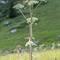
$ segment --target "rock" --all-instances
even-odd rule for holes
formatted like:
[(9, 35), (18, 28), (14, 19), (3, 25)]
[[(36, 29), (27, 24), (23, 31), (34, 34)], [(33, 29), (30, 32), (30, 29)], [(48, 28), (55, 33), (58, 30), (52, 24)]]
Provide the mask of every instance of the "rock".
[(56, 38), (60, 39), (60, 35)]
[(30, 52), (29, 51), (27, 48), (23, 50), (26, 52)]
[(10, 53), (8, 50), (4, 52), (7, 54)]
[(0, 50), (0, 54), (2, 54), (2, 50)]
[(8, 50), (4, 50), (3, 49), (2, 54), (8, 54), (10, 52)]
[(4, 25), (7, 26), (11, 23), (7, 21), (8, 22), (4, 22)]
[(9, 32), (13, 33), (17, 32), (17, 29), (13, 29)]
[(2, 14), (0, 11), (0, 16)]
[(14, 53), (14, 50), (9, 50), (8, 49), (9, 53)]
[(38, 41), (34, 41), (34, 42), (37, 46), (40, 42)]
[(6, 2), (2, 0), (1, 2), (0, 0), (0, 3), (4, 4), (8, 3), (8, 1)]

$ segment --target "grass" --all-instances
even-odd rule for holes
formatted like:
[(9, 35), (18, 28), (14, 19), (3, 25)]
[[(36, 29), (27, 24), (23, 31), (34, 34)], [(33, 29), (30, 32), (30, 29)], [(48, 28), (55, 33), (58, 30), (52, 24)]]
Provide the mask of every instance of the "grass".
[[(54, 50), (50, 50), (37, 52), (33, 52), (33, 60), (56, 60), (54, 59), (60, 60), (60, 56), (59, 52), (60, 54), (60, 49), (56, 49)], [(16, 52), (15, 54), (10, 54), (4, 55), (0, 55), (0, 60), (21, 60), (19, 59), (24, 60), (29, 60), (29, 53), (20, 53), (19, 56)]]
[[(38, 24), (39, 25), (33, 25), (33, 35), (35, 38), (36, 39), (32, 41), (39, 41), (41, 45), (42, 44), (44, 43), (47, 47), (48, 46), (52, 45), (50, 44), (54, 42), (57, 43), (55, 44), (60, 43), (60, 40), (57, 38), (60, 34), (60, 12), (59, 14), (60, 10), (60, 5), (59, 4), (60, 0), (48, 0), (48, 3), (40, 6), (36, 11), (35, 13), (34, 11), (34, 16), (35, 16), (39, 19)], [(14, 49), (17, 45), (21, 45), (24, 49), (25, 47), (25, 43), (29, 40), (24, 38), (29, 36), (29, 29), (28, 25), (24, 25), (25, 21), (26, 22), (20, 13), (20, 16), (18, 16), (12, 19), (6, 18), (2, 18), (1, 22), (0, 23), (0, 50), (5, 50)], [(7, 21), (10, 21), (11, 25), (10, 23), (10, 27), (4, 26), (4, 24), (3, 23)], [(10, 30), (14, 28), (17, 28), (19, 30), (15, 33), (11, 33)], [(25, 11), (23, 11), (28, 18), (29, 16), (29, 12), (27, 8)], [(21, 37), (18, 39), (16, 38)], [(8, 36), (8, 38), (5, 37)]]

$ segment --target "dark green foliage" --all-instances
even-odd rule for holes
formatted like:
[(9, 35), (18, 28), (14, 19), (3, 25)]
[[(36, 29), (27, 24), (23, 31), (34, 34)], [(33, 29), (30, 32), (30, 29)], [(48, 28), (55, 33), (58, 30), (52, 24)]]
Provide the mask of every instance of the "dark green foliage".
[(16, 12), (14, 8), (13, 10), (14, 2), (15, 1), (10, 1), (9, 4), (10, 5), (9, 8), (9, 18), (13, 18), (16, 17)]

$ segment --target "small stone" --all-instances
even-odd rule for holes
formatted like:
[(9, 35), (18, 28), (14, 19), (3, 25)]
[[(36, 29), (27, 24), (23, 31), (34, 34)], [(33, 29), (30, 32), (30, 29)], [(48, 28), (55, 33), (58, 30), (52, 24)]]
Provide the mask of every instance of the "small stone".
[(38, 41), (34, 41), (34, 43), (38, 45), (40, 42)]
[(26, 52), (30, 51), (26, 48), (26, 49), (23, 50)]
[(17, 32), (17, 29), (13, 29), (9, 32), (13, 33)]
[(7, 50), (11, 53), (14, 53), (14, 50)]
[(0, 16), (2, 14), (0, 11)]
[(56, 38), (60, 39), (60, 35)]
[(4, 4), (8, 3), (4, 1), (0, 1), (0, 3)]
[(0, 54), (2, 54), (2, 51), (0, 49)]
[(7, 21), (8, 22), (4, 22), (4, 25), (7, 26), (11, 23)]

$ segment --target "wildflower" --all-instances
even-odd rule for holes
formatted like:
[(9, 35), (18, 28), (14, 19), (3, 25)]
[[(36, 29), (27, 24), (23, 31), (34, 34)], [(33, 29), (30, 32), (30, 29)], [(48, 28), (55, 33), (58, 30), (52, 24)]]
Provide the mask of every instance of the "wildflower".
[(39, 49), (40, 48), (36, 47), (35, 46), (34, 51), (38, 51)]
[(43, 45), (39, 45), (39, 50), (42, 50), (45, 45), (46, 44), (41, 44)]
[(38, 46), (43, 47), (46, 45), (44, 44)]
[(25, 4), (28, 3), (28, 0), (22, 2)]
[(54, 48), (55, 47), (51, 47), (52, 51)]
[(36, 47), (36, 45), (32, 40), (31, 42), (29, 37), (29, 41), (24, 45), (26, 46), (35, 45)]
[(20, 4), (18, 4), (13, 7), (13, 8), (17, 9), (21, 9), (24, 8), (24, 5)]
[(42, 51), (46, 51), (48, 49), (46, 48)]
[(37, 23), (34, 24), (37, 25)]
[(52, 43), (53, 47), (55, 47), (55, 43)]
[(57, 45), (60, 46), (59, 42)]
[[(35, 17), (32, 17), (32, 22), (34, 22), (39, 19)], [(27, 18), (27, 23), (30, 23), (31, 21), (31, 17), (29, 18)]]
[(51, 49), (53, 50), (55, 47), (55, 43), (52, 43), (52, 45)]
[(20, 45), (16, 46), (16, 48), (14, 50), (14, 52), (21, 53), (22, 49), (21, 45)]
[(32, 39), (35, 39), (33, 36)]
[(29, 1), (28, 4), (29, 5), (37, 4), (39, 2), (37, 1), (36, 1), (32, 0), (34, 1)]
[(34, 41), (34, 42), (37, 46), (40, 42), (38, 41)]
[(48, 2), (45, 0), (41, 0), (42, 3), (42, 1), (46, 3)]
[(37, 60), (37, 57), (33, 55), (32, 54), (33, 60)]

